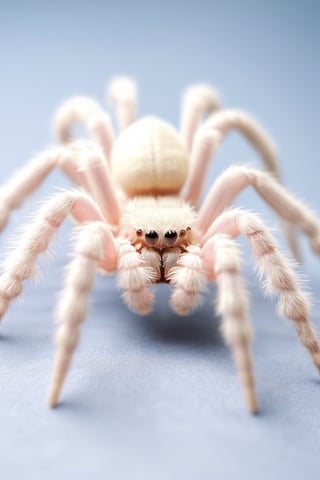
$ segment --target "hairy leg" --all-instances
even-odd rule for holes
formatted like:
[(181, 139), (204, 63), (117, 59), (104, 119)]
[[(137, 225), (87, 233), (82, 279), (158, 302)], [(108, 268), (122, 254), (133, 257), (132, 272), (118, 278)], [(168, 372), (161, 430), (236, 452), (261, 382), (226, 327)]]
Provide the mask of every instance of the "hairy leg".
[[(77, 184), (93, 195), (100, 206), (102, 212), (107, 221), (113, 225), (117, 225), (120, 217), (120, 209), (112, 183), (108, 165), (105, 163), (102, 151), (91, 141), (85, 141), (81, 140), (72, 142), (66, 146), (52, 148), (45, 151), (30, 161), (26, 166), (19, 170), (9, 179), (5, 185), (0, 188), (0, 231), (4, 228), (9, 218), (11, 211), (19, 207), (24, 199), (34, 191), (45, 179), (54, 168), (59, 168), (65, 173)], [(101, 215), (92, 217), (85, 214), (83, 219), (102, 219)], [(80, 216), (77, 221), (82, 221)]]
[(278, 308), (279, 313), (293, 321), (298, 335), (302, 343), (308, 350), (316, 367), (320, 370), (320, 346), (314, 329), (309, 319), (309, 303), (308, 298), (299, 285), (297, 277), (286, 258), (278, 250), (275, 239), (269, 232), (261, 220), (255, 215), (245, 211), (237, 210), (230, 210), (217, 218), (210, 228), (203, 240), (205, 251), (212, 235), (219, 233), (224, 233), (234, 237), (242, 234), (246, 236), (250, 244), (252, 250), (257, 260), (260, 278), (264, 280), (264, 285), (268, 293), (276, 293), (279, 295)]
[(57, 111), (54, 117), (54, 130), (59, 140), (63, 143), (69, 142), (72, 139), (71, 134), (72, 127), (77, 123), (81, 123), (86, 127), (93, 138), (102, 148), (106, 159), (109, 160), (114, 138), (114, 134), (110, 118), (109, 116), (95, 100), (89, 97), (73, 97), (62, 104)]
[(57, 311), (57, 317), (59, 324), (56, 337), (56, 341), (58, 350), (56, 356), (51, 387), (49, 395), (49, 407), (56, 407), (62, 387), (71, 362), (74, 351), (79, 341), (81, 325), (87, 317), (89, 298), (94, 282), (98, 267), (101, 262), (108, 262), (109, 267), (109, 271), (115, 271), (117, 264), (117, 252), (113, 237), (107, 225), (102, 222), (94, 222), (81, 227), (78, 232), (75, 249), (75, 257), (69, 266), (65, 287), (59, 301)]
[(238, 249), (233, 239), (223, 234), (215, 234), (206, 244), (202, 253), (205, 264), (213, 274), (218, 286), (217, 308), (219, 313), (222, 317), (222, 332), (226, 342), (230, 345), (244, 391), (247, 407), (251, 413), (257, 413), (258, 406), (255, 389), (251, 348), (251, 341), (252, 335), (248, 312), (248, 295), (244, 286), (240, 273), (240, 258)]
[(108, 88), (108, 96), (111, 100), (115, 107), (118, 126), (120, 131), (124, 130), (126, 128), (136, 120), (137, 116), (137, 89), (134, 81), (130, 77), (117, 77), (112, 80)]
[(192, 147), (195, 133), (201, 121), (204, 116), (220, 109), (220, 101), (217, 93), (210, 85), (200, 84), (189, 87), (186, 91), (183, 97), (183, 100), (181, 116), (181, 133), (189, 153), (192, 149)]
[(202, 191), (211, 158), (214, 156), (222, 140), (228, 135), (231, 130), (237, 130), (241, 132), (260, 154), (267, 170), (273, 174), (276, 178), (280, 178), (276, 149), (272, 141), (267, 134), (257, 122), (253, 118), (241, 111), (235, 110), (221, 110), (208, 118), (208, 119), (198, 131), (195, 136), (194, 143), (191, 154), (190, 167), (184, 197), (190, 203), (197, 204)]
[(0, 319), (4, 315), (12, 299), (20, 295), (22, 291), (22, 285), (23, 281), (32, 276), (35, 270), (37, 256), (47, 250), (51, 240), (65, 219), (69, 214), (73, 215), (76, 220), (81, 219), (82, 221), (99, 220), (101, 219), (99, 212), (84, 194), (72, 192), (64, 192), (56, 195), (49, 200), (39, 211), (34, 220), (26, 229), (23, 235), (18, 238), (17, 244), (14, 249), (8, 256), (4, 263), (3, 268), (4, 273), (0, 276)]
[(201, 256), (201, 248), (195, 245), (187, 247), (186, 252), (179, 256), (174, 267), (170, 269), (166, 277), (175, 288), (172, 294), (170, 303), (174, 311), (181, 315), (186, 315), (198, 307), (201, 301), (201, 292), (205, 290), (206, 278), (204, 266)]
[(97, 202), (107, 222), (114, 226), (118, 225), (120, 218), (120, 208), (111, 177), (111, 173), (108, 166), (105, 161), (102, 150), (91, 141), (78, 141), (72, 143), (75, 156), (77, 159), (78, 167), (85, 176), (86, 181), (94, 198)]
[(126, 240), (121, 240), (118, 249), (119, 262), (118, 260), (118, 268), (119, 272), (118, 277), (118, 285), (123, 291), (124, 289), (123, 298), (128, 307), (135, 312), (144, 315), (148, 314), (152, 309), (154, 298), (154, 294), (147, 287), (151, 284), (157, 281), (158, 275), (157, 271), (146, 263), (145, 258), (141, 254), (136, 251), (135, 247)]
[(199, 229), (203, 232), (207, 231), (210, 225), (232, 202), (237, 195), (245, 188), (252, 185), (258, 193), (282, 219), (294, 225), (306, 235), (309, 239), (311, 247), (316, 254), (320, 254), (320, 222), (316, 215), (301, 201), (297, 199), (291, 194), (268, 173), (242, 166), (233, 166), (221, 174), (217, 179), (208, 194), (199, 212), (198, 223)]
[(59, 168), (63, 171), (78, 185), (88, 191), (89, 188), (83, 173), (79, 172), (76, 163), (72, 149), (64, 147), (54, 147), (39, 154), (29, 162), (26, 166), (17, 171), (0, 189), (0, 231), (5, 227), (8, 221), (11, 211), (18, 208), (26, 197), (36, 190), (54, 168)]

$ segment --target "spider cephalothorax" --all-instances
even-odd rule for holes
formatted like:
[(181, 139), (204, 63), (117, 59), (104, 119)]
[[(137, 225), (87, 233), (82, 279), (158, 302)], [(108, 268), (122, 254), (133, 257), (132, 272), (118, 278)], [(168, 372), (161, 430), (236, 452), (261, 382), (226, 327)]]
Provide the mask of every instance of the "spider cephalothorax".
[[(184, 97), (181, 134), (165, 122), (153, 117), (136, 121), (136, 88), (130, 79), (120, 78), (112, 82), (111, 91), (121, 132), (115, 141), (110, 118), (95, 101), (84, 97), (72, 98), (59, 109), (55, 121), (58, 136), (64, 144), (45, 151), (9, 180), (0, 192), (1, 207), (0, 226), (4, 226), (10, 214), (41, 182), (55, 166), (61, 169), (81, 188), (56, 194), (39, 211), (5, 264), (0, 283), (0, 315), (5, 314), (11, 299), (21, 294), (23, 281), (32, 275), (38, 254), (46, 251), (53, 236), (65, 219), (70, 216), (79, 223), (75, 249), (75, 257), (70, 266), (58, 308), (57, 354), (49, 399), (50, 406), (55, 406), (79, 338), (81, 324), (86, 318), (89, 297), (97, 271), (109, 273), (118, 272), (118, 283), (129, 308), (143, 315), (152, 311), (154, 295), (151, 285), (158, 282), (168, 282), (172, 287), (170, 303), (175, 312), (184, 315), (198, 307), (207, 281), (217, 281), (217, 309), (222, 318), (222, 332), (232, 351), (241, 379), (248, 408), (254, 414), (258, 409), (254, 382), (251, 349), (251, 329), (248, 313), (248, 298), (240, 272), (240, 256), (234, 238), (242, 234), (247, 238), (258, 265), (259, 274), (268, 292), (278, 293), (278, 310), (294, 323), (301, 341), (308, 350), (316, 367), (320, 370), (320, 345), (308, 317), (309, 303), (288, 261), (278, 250), (275, 240), (258, 216), (244, 210), (228, 208), (240, 191), (250, 185), (277, 212), (284, 222), (289, 243), (296, 257), (299, 253), (290, 224), (300, 229), (308, 238), (315, 253), (320, 254), (320, 222), (307, 206), (295, 198), (280, 184), (275, 149), (266, 134), (254, 120), (242, 112), (234, 110), (220, 110), (215, 91), (204, 84), (190, 88)], [(232, 129), (239, 129), (260, 153), (269, 173), (244, 166), (233, 166), (220, 175), (213, 184), (202, 205), (198, 208), (199, 199), (210, 160), (223, 138)], [(69, 131), (76, 120), (86, 125), (94, 141), (73, 141)]]
[(183, 248), (195, 241), (194, 236), (194, 225), (196, 217), (196, 213), (193, 208), (179, 197), (171, 196), (139, 196), (129, 201), (126, 207), (123, 218), (123, 225), (121, 231), (122, 235), (126, 236), (137, 246), (140, 244), (146, 247), (150, 246), (159, 250), (166, 248), (177, 247)]

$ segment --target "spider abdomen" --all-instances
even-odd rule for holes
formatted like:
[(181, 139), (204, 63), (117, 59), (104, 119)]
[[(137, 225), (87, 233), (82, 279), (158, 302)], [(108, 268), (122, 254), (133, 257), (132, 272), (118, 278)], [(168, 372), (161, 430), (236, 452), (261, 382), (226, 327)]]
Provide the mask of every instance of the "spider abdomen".
[(147, 117), (134, 123), (120, 134), (114, 145), (112, 153), (112, 170), (116, 179), (129, 197), (133, 197), (137, 195), (160, 195), (177, 194), (185, 183), (188, 171), (188, 155), (179, 133), (171, 126), (165, 122), (155, 117)]

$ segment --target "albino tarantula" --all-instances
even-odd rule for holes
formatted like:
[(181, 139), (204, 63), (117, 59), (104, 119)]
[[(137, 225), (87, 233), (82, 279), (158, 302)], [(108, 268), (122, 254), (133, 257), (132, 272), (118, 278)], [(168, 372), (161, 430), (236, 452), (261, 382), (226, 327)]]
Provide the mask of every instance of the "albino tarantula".
[[(233, 110), (221, 110), (214, 90), (204, 85), (192, 86), (184, 97), (181, 135), (168, 124), (156, 118), (150, 117), (135, 121), (136, 97), (134, 84), (127, 78), (117, 78), (110, 87), (121, 132), (115, 142), (109, 117), (94, 100), (84, 97), (74, 98), (65, 103), (56, 115), (56, 127), (59, 138), (67, 144), (52, 148), (39, 155), (7, 182), (0, 192), (1, 206), (0, 224), (3, 228), (11, 210), (18, 207), (24, 198), (38, 186), (54, 167), (62, 168), (81, 189), (57, 193), (43, 206), (25, 232), (13, 254), (8, 256), (0, 282), (0, 316), (5, 313), (11, 299), (21, 294), (23, 280), (32, 275), (38, 254), (46, 251), (53, 236), (68, 215), (79, 223), (74, 259), (70, 265), (64, 289), (58, 305), (57, 353), (48, 404), (55, 407), (79, 337), (80, 325), (86, 318), (90, 292), (97, 272), (119, 272), (119, 286), (123, 291), (123, 297), (129, 308), (143, 315), (151, 312), (154, 296), (149, 286), (158, 282), (169, 282), (173, 287), (170, 304), (175, 312), (184, 316), (197, 307), (207, 280), (216, 281), (218, 286), (218, 311), (222, 318), (222, 332), (233, 353), (240, 376), (249, 412), (256, 413), (258, 408), (255, 390), (251, 352), (251, 328), (248, 316), (248, 298), (240, 273), (239, 251), (234, 238), (241, 234), (247, 237), (268, 291), (276, 291), (279, 295), (279, 311), (294, 323), (300, 339), (310, 353), (316, 367), (320, 370), (320, 346), (315, 332), (308, 318), (309, 304), (288, 261), (278, 250), (275, 240), (264, 224), (256, 215), (241, 209), (227, 209), (238, 193), (250, 184), (284, 221), (294, 225), (307, 235), (314, 251), (320, 255), (320, 222), (308, 207), (288, 193), (278, 180), (276, 154), (271, 142), (256, 122), (244, 113)], [(200, 208), (196, 208), (210, 159), (222, 139), (232, 129), (239, 129), (260, 152), (268, 170), (275, 175), (244, 166), (233, 166), (220, 175), (214, 183)], [(97, 141), (70, 141), (70, 130), (75, 121), (84, 122)], [(290, 243), (297, 253), (292, 232), (289, 231)]]

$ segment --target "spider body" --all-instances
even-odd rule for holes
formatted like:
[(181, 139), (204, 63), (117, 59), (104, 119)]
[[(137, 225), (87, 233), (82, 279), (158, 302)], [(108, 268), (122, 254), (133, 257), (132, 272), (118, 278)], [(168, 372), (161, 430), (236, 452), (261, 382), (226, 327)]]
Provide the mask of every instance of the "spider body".
[(173, 195), (179, 193), (187, 178), (189, 162), (188, 154), (181, 137), (175, 129), (167, 123), (155, 117), (145, 117), (130, 126), (122, 132), (114, 145), (111, 156), (111, 166), (114, 177), (128, 196), (145, 195)]
[[(199, 85), (188, 90), (183, 103), (181, 133), (153, 116), (135, 122), (136, 103), (134, 86), (130, 80), (121, 78), (112, 83), (111, 91), (121, 132), (115, 141), (110, 119), (97, 103), (84, 97), (69, 100), (59, 110), (55, 119), (56, 132), (63, 144), (41, 154), (10, 179), (0, 191), (1, 211), (1, 227), (5, 225), (11, 211), (19, 206), (25, 197), (32, 192), (56, 166), (66, 173), (80, 189), (58, 193), (45, 203), (26, 230), (13, 254), (8, 256), (0, 282), (0, 316), (4, 315), (11, 300), (21, 294), (23, 281), (32, 275), (38, 255), (47, 250), (52, 238), (65, 219), (70, 215), (78, 223), (74, 250), (75, 256), (69, 267), (64, 289), (58, 304), (57, 352), (48, 404), (53, 407), (57, 404), (61, 390), (80, 336), (80, 327), (87, 315), (90, 294), (97, 272), (118, 273), (118, 283), (127, 306), (137, 313), (146, 314), (152, 310), (154, 297), (151, 284), (166, 282), (172, 286), (170, 304), (175, 312), (184, 316), (199, 306), (202, 292), (208, 281), (217, 281), (217, 310), (221, 317), (222, 333), (232, 352), (240, 377), (249, 411), (255, 414), (258, 409), (254, 380), (251, 350), (251, 325), (248, 312), (248, 298), (240, 270), (240, 257), (235, 238), (243, 234), (247, 239), (257, 262), (259, 274), (268, 292), (278, 293), (278, 311), (294, 323), (300, 340), (309, 352), (316, 367), (320, 370), (320, 346), (315, 332), (309, 320), (309, 303), (288, 260), (279, 251), (275, 240), (264, 224), (256, 215), (241, 209), (229, 209), (230, 205), (239, 192), (250, 186), (275, 210), (285, 223), (287, 237), (295, 257), (299, 253), (290, 224), (301, 230), (308, 238), (315, 253), (320, 255), (320, 221), (305, 204), (295, 198), (281, 185), (274, 146), (260, 126), (250, 117), (240, 111), (220, 110), (215, 92), (207, 86)], [(221, 174), (213, 184), (202, 205), (198, 207), (199, 199), (210, 160), (224, 137), (232, 129), (239, 129), (259, 152), (269, 173), (244, 166), (233, 166)], [(73, 141), (69, 132), (75, 120), (84, 122), (94, 141)]]

